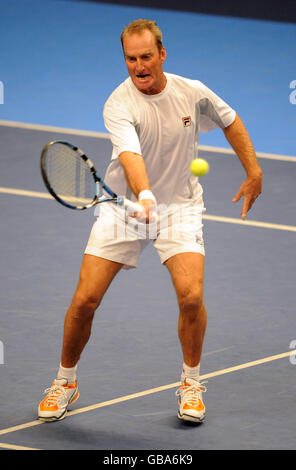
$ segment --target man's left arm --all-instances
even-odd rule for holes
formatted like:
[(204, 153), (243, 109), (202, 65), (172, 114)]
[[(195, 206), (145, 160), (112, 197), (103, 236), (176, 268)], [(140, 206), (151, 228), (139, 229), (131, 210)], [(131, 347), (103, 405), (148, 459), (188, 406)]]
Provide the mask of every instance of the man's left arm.
[(242, 219), (245, 220), (247, 213), (251, 208), (255, 201), (262, 191), (262, 171), (257, 159), (253, 145), (246, 129), (240, 117), (236, 114), (235, 119), (232, 124), (227, 127), (222, 129), (226, 138), (238, 157), (246, 172), (247, 177), (232, 200), (233, 202), (237, 202), (244, 196), (241, 214)]

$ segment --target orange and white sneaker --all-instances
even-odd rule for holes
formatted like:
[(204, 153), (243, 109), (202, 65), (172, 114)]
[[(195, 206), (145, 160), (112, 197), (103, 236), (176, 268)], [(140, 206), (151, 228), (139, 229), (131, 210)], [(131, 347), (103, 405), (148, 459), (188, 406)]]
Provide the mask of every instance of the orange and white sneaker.
[(44, 393), (48, 395), (40, 402), (38, 409), (38, 418), (43, 421), (54, 421), (63, 419), (66, 415), (68, 405), (72, 404), (78, 399), (79, 395), (79, 391), (77, 385), (77, 381), (70, 385), (66, 379), (55, 379), (51, 387), (45, 390)]
[(176, 396), (179, 396), (179, 404), (178, 417), (183, 420), (197, 423), (201, 423), (205, 417), (206, 409), (204, 404), (202, 400), (202, 392), (206, 392), (207, 390), (203, 383), (207, 382), (199, 382), (191, 378), (185, 378), (176, 393)]

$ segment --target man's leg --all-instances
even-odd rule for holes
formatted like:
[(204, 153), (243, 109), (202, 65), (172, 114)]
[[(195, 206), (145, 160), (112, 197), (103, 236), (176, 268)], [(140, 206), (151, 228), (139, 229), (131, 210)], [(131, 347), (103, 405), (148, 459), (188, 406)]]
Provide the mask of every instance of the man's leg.
[(199, 423), (203, 421), (205, 414), (205, 407), (202, 401), (202, 391), (206, 390), (199, 382), (199, 367), (202, 354), (202, 349), (207, 322), (207, 316), (204, 304), (203, 297), (204, 257), (201, 253), (180, 253), (168, 259), (165, 263), (171, 275), (173, 284), (175, 288), (179, 306), (179, 311), (178, 332), (183, 354), (183, 368), (181, 378), (181, 386), (177, 393), (180, 397), (179, 402), (179, 410), (178, 417), (182, 419)]
[(82, 263), (78, 285), (69, 308), (66, 314), (64, 324), (64, 332), (62, 352), (61, 365), (66, 368), (70, 368), (76, 365), (85, 346), (89, 339), (91, 332), (91, 328), (94, 314), (109, 286), (115, 276), (121, 268), (122, 264), (91, 255), (85, 254)]
[(184, 357), (184, 361), (188, 366), (193, 367), (197, 366), (200, 362), (207, 321), (207, 315), (203, 300), (203, 285), (204, 263), (204, 256), (198, 253), (181, 253), (172, 257), (165, 263), (171, 275), (178, 301), (179, 307), (179, 313), (178, 332)]
[(79, 396), (78, 388), (76, 378), (76, 371), (77, 363), (84, 348), (90, 336), (92, 323), (95, 311), (98, 307), (111, 282), (122, 266), (122, 264), (111, 261), (91, 255), (86, 254), (83, 258), (78, 285), (69, 308), (66, 314), (64, 324), (64, 333), (61, 362), (57, 377), (50, 388), (46, 390), (47, 395), (40, 403), (38, 409), (38, 418), (44, 421), (53, 421), (63, 419), (66, 414), (68, 406), (76, 401)]

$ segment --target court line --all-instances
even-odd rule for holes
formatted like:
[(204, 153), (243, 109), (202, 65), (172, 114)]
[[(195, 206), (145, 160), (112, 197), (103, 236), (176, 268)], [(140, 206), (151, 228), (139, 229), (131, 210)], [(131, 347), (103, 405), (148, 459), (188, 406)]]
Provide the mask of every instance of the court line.
[[(260, 152), (256, 151), (256, 156), (259, 158), (274, 160), (292, 162), (296, 162), (296, 156), (292, 156), (276, 154), (272, 154), (263, 152)], [(226, 148), (209, 146), (199, 145), (198, 148), (199, 150), (213, 153), (217, 153), (227, 155), (236, 155), (234, 151), (230, 148)]]
[(0, 443), (0, 448), (8, 449), (13, 450), (32, 450), (40, 450), (42, 449), (32, 448), (16, 445), (10, 444)]
[(225, 217), (206, 214), (202, 216), (204, 219), (213, 221), (218, 222), (230, 223), (235, 224), (249, 226), (264, 228), (289, 231), (296, 232), (296, 226), (276, 224), (258, 221), (250, 220), (245, 220), (234, 218)]
[[(43, 125), (31, 123), (25, 123), (13, 121), (0, 120), (0, 126), (13, 127), (31, 130), (35, 130), (49, 132), (53, 132), (67, 134), (78, 135), (102, 139), (106, 139), (110, 140), (110, 134), (100, 132), (60, 127), (54, 126)], [(283, 161), (296, 162), (296, 156), (292, 156), (273, 154), (262, 152), (256, 152), (257, 157), (260, 158)], [(215, 153), (221, 153), (227, 155), (235, 155), (235, 153), (232, 149), (228, 148), (216, 147), (211, 146), (199, 145), (199, 150), (204, 151)]]
[[(296, 226), (277, 224), (251, 220), (243, 220), (236, 218), (231, 218), (206, 214), (202, 217), (207, 220), (218, 222), (229, 223), (241, 225), (280, 230), (296, 232)], [(33, 191), (17, 189), (16, 188), (0, 187), (0, 193), (7, 194), (29, 197), (32, 197), (55, 200), (49, 193)]]
[[(105, 407), (137, 398), (145, 396), (166, 390), (180, 386), (180, 382), (175, 382), (170, 384), (146, 390), (129, 395), (124, 396), (77, 409), (68, 412), (66, 416), (72, 416)], [(270, 362), (290, 356), (294, 356), (293, 360), (296, 353), (296, 349), (290, 351), (249, 362), (235, 366), (213, 372), (207, 374), (201, 375), (200, 379), (203, 380), (209, 378), (211, 378), (241, 370), (255, 366)], [(17, 431), (36, 426), (41, 424), (45, 424), (43, 421), (35, 420), (30, 422), (0, 430), (0, 435), (8, 434)]]
[[(149, 395), (155, 393), (177, 387), (179, 388), (180, 382), (175, 382), (170, 384), (158, 387), (133, 394), (121, 397), (115, 399), (89, 406), (74, 410), (69, 412), (68, 416), (82, 413), (104, 407), (130, 400), (136, 398)], [(296, 350), (271, 356), (239, 365), (202, 375), (200, 377), (201, 380), (218, 376), (244, 369), (279, 359), (295, 354)]]
[(18, 122), (14, 121), (10, 121), (0, 120), (0, 126), (13, 127), (30, 130), (35, 130), (47, 132), (53, 132), (66, 134), (79, 135), (87, 137), (93, 137), (103, 139), (110, 139), (110, 135), (108, 133), (104, 133), (93, 131), (84, 130), (68, 128), (64, 128), (55, 126), (51, 126), (35, 124)]
[(35, 420), (30, 422), (29, 422), (18, 425), (4, 429), (1, 429), (0, 431), (0, 435), (7, 434), (13, 432), (14, 432), (28, 428), (29, 428), (40, 425), (41, 424), (45, 424), (41, 421), (39, 420)]
[(54, 199), (49, 193), (41, 192), (26, 190), (19, 189), (6, 187), (0, 187), (0, 193), (6, 194), (17, 195), (22, 196), (39, 198), (50, 199), (54, 200)]

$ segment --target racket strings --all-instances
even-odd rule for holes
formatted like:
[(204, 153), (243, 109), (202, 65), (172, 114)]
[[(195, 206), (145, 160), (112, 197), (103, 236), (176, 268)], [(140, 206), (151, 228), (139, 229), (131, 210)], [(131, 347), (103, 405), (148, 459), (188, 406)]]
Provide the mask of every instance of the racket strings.
[(94, 179), (90, 170), (90, 169), (86, 163), (80, 156), (78, 152), (73, 149), (62, 144), (57, 143), (48, 149), (46, 157), (46, 170), (50, 184), (54, 192), (64, 201), (77, 207), (83, 207), (89, 204), (91, 204), (94, 199)]

